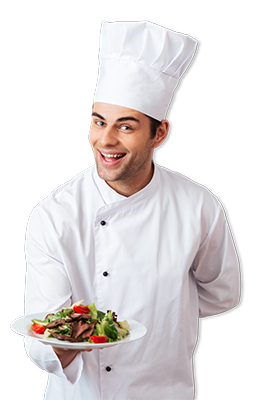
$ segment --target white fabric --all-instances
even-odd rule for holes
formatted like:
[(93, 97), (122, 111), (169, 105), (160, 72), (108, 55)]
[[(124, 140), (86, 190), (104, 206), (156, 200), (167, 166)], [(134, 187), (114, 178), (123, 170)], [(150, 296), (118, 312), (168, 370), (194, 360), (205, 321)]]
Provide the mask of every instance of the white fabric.
[(95, 95), (94, 102), (101, 102), (113, 104), (137, 110), (158, 120), (165, 118), (173, 93), (176, 88), (181, 77), (193, 58), (198, 41), (187, 35), (181, 34), (146, 21), (138, 22), (103, 22), (101, 33), (99, 78)]
[[(122, 315), (142, 322), (148, 329), (146, 337), (138, 341), (124, 345), (80, 354), (64, 372), (52, 349), (32, 339), (27, 340), (27, 351), (34, 362), (42, 368), (50, 372), (49, 382), (46, 394), (46, 400), (86, 400), (151, 400), (166, 399), (191, 400), (194, 395), (192, 357), (198, 334), (198, 317), (222, 312), (236, 306), (239, 296), (239, 271), (237, 257), (222, 207), (215, 196), (202, 186), (181, 175), (155, 165), (154, 176), (149, 184), (139, 192), (127, 198), (116, 193), (97, 175), (96, 167), (91, 168), (56, 190), (33, 210), (28, 225), (26, 244), (26, 254), (28, 264), (26, 294), (26, 313), (48, 312), (55, 311), (80, 299), (84, 299), (85, 304), (95, 301), (97, 308), (103, 310), (112, 309)], [(106, 366), (110, 366), (112, 371), (106, 372)], [(104, 270), (108, 272), (108, 277), (103, 275)], [(105, 225), (99, 224), (102, 220), (106, 221)]]

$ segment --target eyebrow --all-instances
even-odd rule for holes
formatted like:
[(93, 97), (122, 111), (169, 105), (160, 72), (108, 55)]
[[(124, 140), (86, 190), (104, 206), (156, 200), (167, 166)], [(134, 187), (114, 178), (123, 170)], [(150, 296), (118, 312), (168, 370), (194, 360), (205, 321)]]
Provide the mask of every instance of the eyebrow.
[[(131, 116), (127, 116), (125, 117), (121, 117), (116, 120), (116, 122), (122, 122), (127, 121), (131, 120), (129, 121), (134, 121), (138, 123), (140, 123), (140, 121), (136, 118)], [(97, 117), (103, 120), (104, 122), (105, 120), (105, 118), (101, 115), (95, 112), (93, 112), (92, 115), (93, 116)]]

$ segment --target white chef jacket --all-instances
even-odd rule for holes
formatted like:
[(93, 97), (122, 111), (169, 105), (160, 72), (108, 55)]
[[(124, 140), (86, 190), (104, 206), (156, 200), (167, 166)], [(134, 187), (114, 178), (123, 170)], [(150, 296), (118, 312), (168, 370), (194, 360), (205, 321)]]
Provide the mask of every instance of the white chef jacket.
[[(194, 386), (192, 358), (197, 339), (199, 318), (228, 310), (239, 302), (239, 270), (237, 256), (223, 209), (218, 200), (209, 190), (178, 173), (174, 173), (155, 164), (153, 179), (145, 188), (129, 197), (120, 196), (99, 177), (95, 166), (78, 175), (74, 179), (57, 189), (34, 209), (29, 219), (26, 242), (27, 274), (26, 297), (26, 314), (56, 311), (84, 298), (84, 304), (95, 302), (98, 309), (105, 311), (110, 309), (125, 317), (137, 320), (147, 327), (148, 333), (143, 339), (120, 346), (80, 353), (64, 371), (52, 348), (33, 339), (26, 339), (27, 353), (36, 364), (50, 373), (45, 399), (70, 400), (156, 400), (160, 399), (191, 400), (194, 396)], [(106, 371), (108, 365), (112, 370)]]

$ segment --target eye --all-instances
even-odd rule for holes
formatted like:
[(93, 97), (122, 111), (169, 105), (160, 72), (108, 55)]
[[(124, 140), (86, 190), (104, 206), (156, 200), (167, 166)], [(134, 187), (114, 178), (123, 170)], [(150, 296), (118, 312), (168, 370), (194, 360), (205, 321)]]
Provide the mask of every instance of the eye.
[(96, 121), (96, 125), (100, 126), (101, 127), (105, 125), (105, 123), (103, 121), (99, 120), (100, 121)]
[(126, 131), (131, 131), (132, 129), (132, 128), (126, 125), (124, 125), (120, 127), (121, 130)]

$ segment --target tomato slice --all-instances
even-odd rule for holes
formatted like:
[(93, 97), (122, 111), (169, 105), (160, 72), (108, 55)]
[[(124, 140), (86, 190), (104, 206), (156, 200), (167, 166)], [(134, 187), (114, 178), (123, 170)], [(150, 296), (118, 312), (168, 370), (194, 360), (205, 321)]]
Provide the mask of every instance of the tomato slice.
[(85, 314), (90, 313), (90, 309), (86, 306), (82, 305), (75, 305), (73, 308), (73, 309), (76, 313)]
[(90, 336), (89, 339), (96, 344), (99, 343), (106, 343), (107, 341), (108, 340), (106, 335), (92, 335), (94, 336)]
[(46, 329), (43, 325), (35, 323), (34, 322), (31, 326), (31, 328), (34, 332), (38, 334), (42, 334), (44, 333)]

